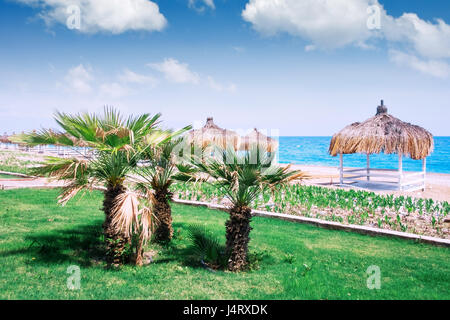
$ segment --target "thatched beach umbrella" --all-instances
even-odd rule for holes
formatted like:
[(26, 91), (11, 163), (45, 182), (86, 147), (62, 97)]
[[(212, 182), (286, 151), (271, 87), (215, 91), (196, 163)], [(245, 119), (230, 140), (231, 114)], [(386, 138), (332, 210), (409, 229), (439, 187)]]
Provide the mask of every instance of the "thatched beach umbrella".
[(434, 146), (433, 135), (422, 127), (404, 122), (387, 113), (387, 108), (381, 99), (381, 105), (378, 106), (376, 115), (363, 122), (356, 122), (346, 127), (332, 137), (328, 152), (333, 156), (340, 155), (341, 162), (340, 166), (341, 180), (341, 185), (343, 180), (342, 157), (343, 154), (363, 153), (367, 155), (367, 180), (370, 180), (370, 154), (378, 154), (382, 152), (386, 154), (399, 154), (399, 188), (402, 189), (402, 156), (408, 156), (415, 160), (423, 159), (422, 167), (423, 181), (425, 180), (426, 157), (433, 151)]
[(0, 143), (11, 143), (11, 140), (10, 142), (9, 137), (5, 131), (4, 134), (0, 136)]
[(236, 151), (239, 145), (240, 139), (239, 135), (233, 131), (221, 128), (214, 123), (212, 117), (208, 117), (205, 126), (202, 128), (189, 131), (187, 137), (189, 143), (194, 144), (205, 147), (211, 144), (216, 145), (222, 148), (233, 147)]
[(240, 150), (250, 150), (252, 147), (257, 145), (261, 147), (269, 152), (273, 152), (277, 150), (278, 146), (278, 142), (274, 139), (265, 135), (257, 130), (255, 127), (252, 132), (245, 136), (241, 138)]

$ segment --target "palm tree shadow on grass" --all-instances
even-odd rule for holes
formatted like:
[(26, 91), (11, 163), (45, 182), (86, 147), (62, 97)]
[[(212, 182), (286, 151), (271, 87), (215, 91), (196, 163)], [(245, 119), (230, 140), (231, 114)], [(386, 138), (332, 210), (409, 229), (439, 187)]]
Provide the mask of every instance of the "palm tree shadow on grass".
[[(156, 246), (162, 249), (162, 255), (156, 257), (152, 264), (164, 264), (168, 263), (175, 262), (185, 265), (185, 261), (189, 259), (186, 256), (186, 249), (181, 247), (179, 241), (184, 239), (181, 235), (176, 232), (174, 232), (173, 238), (171, 242), (164, 243), (152, 241), (150, 243), (150, 247)], [(183, 229), (184, 224), (180, 223), (174, 223), (173, 226), (174, 229), (179, 230)]]
[[(24, 243), (21, 248), (0, 252), (0, 258), (4, 257), (19, 256), (26, 256), (28, 263), (44, 265), (57, 264), (65, 264), (69, 263), (85, 267), (91, 267), (95, 265), (104, 265), (105, 248), (103, 238), (102, 221), (89, 224), (73, 226), (72, 228), (57, 229), (46, 232), (35, 233), (24, 237)], [(183, 240), (183, 235), (175, 235), (174, 241), (162, 246), (162, 256), (156, 258), (152, 264), (164, 264), (174, 262), (186, 266), (194, 268), (202, 268), (201, 264), (191, 258), (189, 250), (180, 245), (179, 240)], [(174, 223), (175, 228), (180, 229), (186, 228), (183, 223)], [(149, 249), (153, 247), (155, 243), (150, 243)]]
[(157, 257), (152, 264), (164, 264), (174, 262), (184, 266), (196, 269), (204, 269), (204, 266), (192, 255), (192, 251), (190, 247), (185, 247), (182, 243), (185, 239), (186, 235), (180, 232), (182, 230), (186, 230), (187, 226), (186, 224), (178, 222), (173, 223), (174, 232), (172, 241), (165, 244), (158, 244), (162, 249), (163, 256)]
[(4, 257), (14, 255), (28, 255), (30, 259), (35, 258), (32, 264), (60, 264), (71, 263), (82, 266), (87, 267), (91, 266), (96, 263), (101, 263), (105, 252), (104, 245), (102, 239), (102, 230), (101, 221), (100, 223), (85, 225), (80, 225), (70, 229), (53, 230), (46, 233), (33, 234), (25, 237), (25, 245), (23, 248), (1, 252), (0, 256)]

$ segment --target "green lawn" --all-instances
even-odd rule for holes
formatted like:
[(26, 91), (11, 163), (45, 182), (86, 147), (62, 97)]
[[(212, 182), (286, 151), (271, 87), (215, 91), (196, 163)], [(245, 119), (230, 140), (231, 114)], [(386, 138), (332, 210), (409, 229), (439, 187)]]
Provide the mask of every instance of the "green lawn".
[(0, 172), (0, 179), (23, 179), (22, 177), (18, 176), (11, 175), (1, 174)]
[[(450, 299), (450, 249), (393, 239), (366, 236), (338, 231), (326, 230), (311, 226), (264, 218), (254, 218), (251, 245), (251, 251), (256, 252), (261, 258), (259, 270), (238, 274), (220, 271), (213, 273), (190, 261), (186, 253), (187, 242), (187, 225), (195, 223), (203, 223), (224, 241), (224, 224), (227, 213), (206, 209), (173, 204), (175, 237), (172, 246), (165, 248), (155, 248), (160, 252), (153, 263), (142, 268), (126, 266), (119, 270), (106, 270), (100, 258), (101, 228), (104, 214), (100, 211), (102, 196), (98, 191), (76, 199), (65, 207), (57, 207), (56, 202), (57, 190), (7, 190), (0, 193), (0, 299), (7, 299)], [(381, 268), (381, 290), (368, 290), (366, 283), (367, 277), (366, 270), (372, 264)], [(78, 265), (81, 269), (81, 289), (73, 291), (67, 289), (67, 268), (71, 265)]]

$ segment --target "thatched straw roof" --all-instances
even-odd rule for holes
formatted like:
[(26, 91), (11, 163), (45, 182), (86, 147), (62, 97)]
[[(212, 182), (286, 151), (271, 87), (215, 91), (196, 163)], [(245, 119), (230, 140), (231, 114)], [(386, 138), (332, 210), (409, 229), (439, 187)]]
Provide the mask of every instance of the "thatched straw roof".
[(0, 143), (11, 143), (11, 140), (10, 142), (9, 137), (6, 132), (2, 135), (0, 135)]
[(252, 148), (252, 146), (258, 145), (262, 148), (267, 150), (267, 152), (275, 152), (278, 147), (278, 142), (272, 138), (269, 137), (265, 135), (260, 132), (255, 128), (252, 132), (244, 137), (241, 138), (240, 150), (248, 150)]
[(223, 148), (232, 147), (235, 149), (238, 149), (240, 138), (236, 132), (229, 130), (221, 128), (214, 123), (212, 117), (209, 117), (204, 127), (203, 128), (189, 131), (187, 137), (189, 143), (199, 145), (205, 147), (211, 144), (219, 146)]
[(333, 136), (329, 148), (329, 152), (333, 157), (340, 153), (346, 154), (359, 153), (374, 154), (383, 152), (390, 155), (394, 153), (407, 155), (416, 160), (425, 158), (433, 151), (434, 145), (433, 136), (431, 133), (419, 126), (404, 122), (388, 114), (386, 107), (381, 100), (381, 105), (378, 107), (376, 115), (361, 123), (357, 122), (346, 127)]

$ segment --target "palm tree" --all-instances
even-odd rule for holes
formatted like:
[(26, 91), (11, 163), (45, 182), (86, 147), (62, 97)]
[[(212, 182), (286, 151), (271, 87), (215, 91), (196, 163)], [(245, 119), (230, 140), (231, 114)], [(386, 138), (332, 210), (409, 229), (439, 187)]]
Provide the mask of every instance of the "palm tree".
[(273, 165), (273, 155), (265, 152), (257, 146), (242, 154), (237, 153), (234, 149), (219, 150), (213, 158), (208, 159), (204, 162), (198, 162), (197, 165), (200, 171), (206, 173), (213, 178), (212, 183), (218, 186), (230, 200), (232, 204), (229, 214), (229, 219), (226, 223), (226, 253), (229, 258), (228, 263), (228, 269), (231, 271), (242, 271), (246, 267), (248, 260), (248, 246), (250, 239), (251, 223), (251, 212), (250, 203), (268, 189), (275, 190), (275, 187), (293, 180), (302, 178), (305, 176), (303, 172), (297, 171), (289, 171), (288, 167), (283, 168)]
[[(72, 198), (81, 190), (94, 188), (103, 185), (104, 189), (103, 211), (105, 215), (103, 230), (107, 249), (106, 254), (108, 264), (123, 264), (127, 258), (124, 253), (127, 245), (130, 241), (130, 233), (123, 232), (123, 228), (117, 227), (120, 223), (113, 223), (116, 213), (134, 212), (136, 202), (130, 201), (124, 201), (120, 207), (116, 204), (124, 199), (120, 195), (126, 195), (127, 189), (125, 181), (128, 175), (136, 166), (143, 152), (150, 146), (156, 146), (170, 140), (171, 134), (157, 129), (159, 113), (153, 116), (149, 114), (143, 114), (139, 116), (130, 116), (125, 119), (116, 109), (106, 107), (102, 115), (85, 113), (74, 115), (57, 112), (54, 118), (63, 131), (57, 132), (43, 129), (39, 132), (19, 136), (15, 139), (30, 145), (58, 145), (72, 148), (76, 151), (78, 146), (85, 146), (91, 148), (94, 152), (94, 157), (85, 157), (81, 155), (68, 159), (49, 157), (44, 165), (36, 169), (37, 173), (44, 174), (57, 179), (66, 181), (58, 202), (63, 205)], [(132, 206), (127, 209), (123, 207), (125, 205)], [(121, 220), (119, 216), (116, 220)]]
[(147, 149), (144, 154), (144, 158), (148, 163), (144, 166), (139, 168), (136, 172), (139, 177), (137, 183), (142, 192), (150, 195), (154, 214), (157, 219), (155, 233), (155, 241), (161, 244), (166, 244), (172, 240), (173, 233), (171, 207), (169, 202), (172, 198), (172, 194), (169, 189), (172, 184), (176, 181), (188, 181), (192, 178), (192, 173), (196, 171), (194, 167), (190, 164), (177, 161), (177, 156), (178, 147), (184, 143), (184, 139), (180, 138)]
[(112, 227), (124, 237), (130, 239), (130, 258), (136, 265), (141, 266), (143, 265), (144, 255), (144, 248), (151, 236), (154, 229), (154, 215), (148, 202), (148, 195), (138, 192), (138, 190), (126, 190), (128, 191), (118, 195), (114, 202), (114, 206), (112, 209)]

